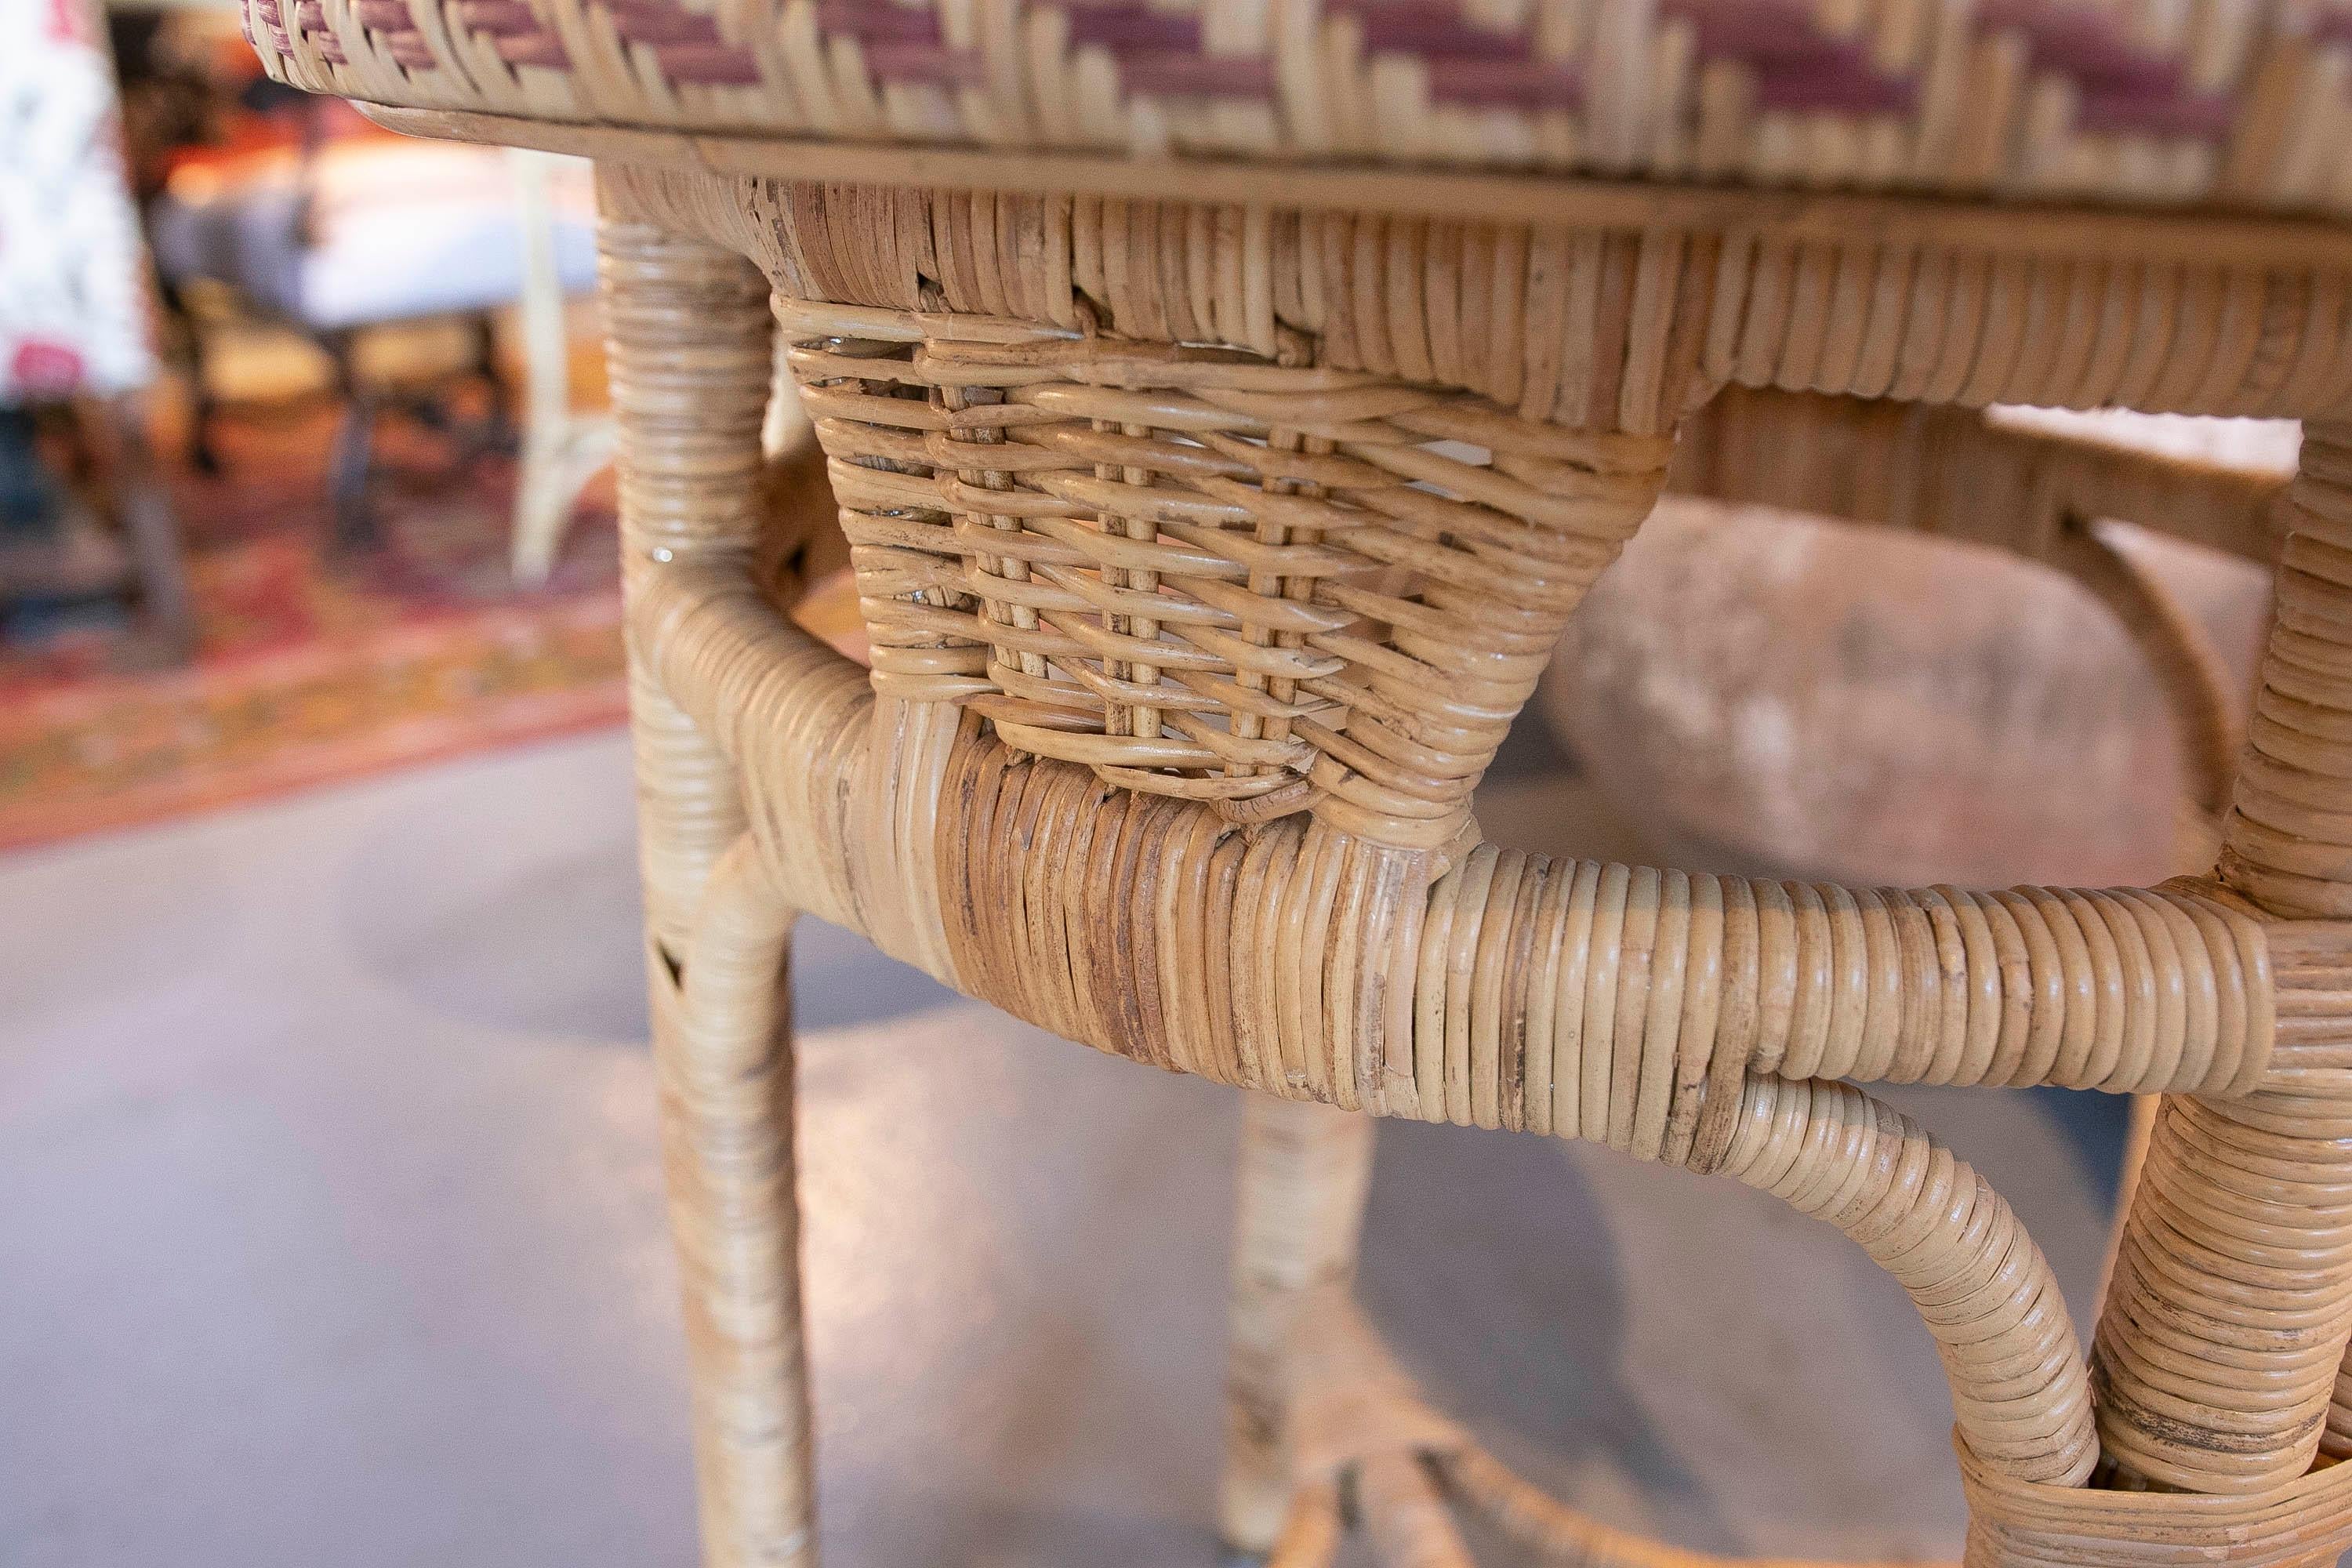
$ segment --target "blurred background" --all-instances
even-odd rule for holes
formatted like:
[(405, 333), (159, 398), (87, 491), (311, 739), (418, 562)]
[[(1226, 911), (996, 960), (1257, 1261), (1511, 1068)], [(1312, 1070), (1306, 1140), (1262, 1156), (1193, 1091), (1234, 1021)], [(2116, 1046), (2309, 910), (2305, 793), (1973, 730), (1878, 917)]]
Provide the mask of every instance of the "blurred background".
[(374, 130), (346, 107), (267, 83), (226, 6), (86, 9), (82, 0), (10, 0), (1, 76), (11, 142), (0, 184), (0, 846), (33, 843), (505, 740), (610, 721), (621, 709), (610, 482), (598, 474), (611, 444), (593, 324), (593, 240), (585, 167), (571, 161), (402, 140)]
[[(0, 1563), (683, 1564), (693, 1560), (683, 1371), (645, 1039), (609, 456), (585, 170), (562, 159), (403, 141), (262, 81), (228, 9), (0, 1)], [(1488, 837), (1548, 852), (1872, 883), (2146, 883), (2210, 863), (2213, 780), (2141, 640), (2082, 581), (1983, 541), (1872, 525), (1870, 451), (1814, 450), (1844, 490), (1764, 482), (1787, 411), (1731, 399), (1688, 446), (1677, 496), (1600, 584), (1479, 802)], [(1199, 1563), (1212, 1557), (1233, 1097), (1075, 1050), (950, 994), (845, 934), (812, 925), (798, 945), (808, 1247), (827, 1550), (845, 1563)], [(1962, 1523), (1941, 1375), (1904, 1298), (1846, 1241), (1755, 1194), (1566, 1144), (1402, 1125), (1383, 1130), (1362, 1294), (1412, 1370), (1528, 1474), (1606, 1518), (1708, 1551), (1949, 1556)], [(2127, 1126), (2121, 1101), (2056, 1092), (1895, 1095), (1988, 1173), (2029, 1222), (2088, 1326)], [(2294, 427), (1991, 413), (1917, 437), (2150, 451), (2194, 468), (2258, 522), (2294, 459)], [(2132, 530), (2097, 525), (2186, 616), (2235, 724), (2267, 605), (2262, 541), (2231, 554)], [(835, 579), (803, 615), (854, 650), (855, 596)], [(778, 451), (803, 438), (780, 400)]]

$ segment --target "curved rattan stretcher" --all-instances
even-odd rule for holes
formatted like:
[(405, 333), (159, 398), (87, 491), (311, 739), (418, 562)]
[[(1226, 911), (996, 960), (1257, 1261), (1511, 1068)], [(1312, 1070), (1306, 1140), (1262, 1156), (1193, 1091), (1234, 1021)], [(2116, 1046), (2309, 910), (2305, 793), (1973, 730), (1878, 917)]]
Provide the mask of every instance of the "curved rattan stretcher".
[[(2345, 205), (2323, 138), (2344, 114), (2345, 31), (2324, 11), (2146, 5), (1336, 1), (1320, 4), (751, 4), (698, 11), (660, 0), (254, 0), (247, 16), (272, 71), (411, 129), (572, 148), (599, 157), (653, 995), (689, 1320), (708, 1560), (772, 1564), (814, 1555), (782, 969), (793, 910), (839, 922), (948, 983), (1077, 1042), (1252, 1089), (1236, 1260), (1226, 1534), (1295, 1568), (1325, 1562), (1350, 1520), (1395, 1563), (1459, 1563), (1448, 1507), (1472, 1509), (1554, 1561), (1660, 1564), (1705, 1561), (1625, 1537), (1533, 1495), (1399, 1379), (1346, 1307), (1371, 1113), (1578, 1137), (1756, 1185), (1844, 1230), (1907, 1289), (1951, 1379), (1973, 1564), (2326, 1563), (2351, 1537), (2352, 1317), (2352, 234), (2290, 213)], [(1655, 500), (1684, 417), (1730, 385), (1972, 407), (1998, 401), (2305, 418), (2302, 471), (2278, 505), (2186, 470), (2050, 464), (2031, 514), (1983, 525), (2081, 574), (2138, 629), (2178, 695), (2224, 843), (2214, 876), (2149, 889), (1858, 889), (1550, 860), (1479, 843), (1471, 794), (1578, 602)], [(2064, 1084), (2162, 1098), (2087, 1361), (2042, 1255), (1984, 1179), (1867, 1091), (1870, 1083)], [(869, 673), (796, 631), (750, 568), (792, 559), (795, 541), (761, 538), (760, 432), (777, 331), (822, 444), (874, 651)], [(2224, 703), (2179, 615), (2078, 526), (2121, 495), (2144, 520), (2278, 562), (2278, 616), (2233, 788)], [(1842, 195), (1571, 179), (1575, 170), (1843, 189)], [(2064, 210), (1948, 198), (2079, 197)]]

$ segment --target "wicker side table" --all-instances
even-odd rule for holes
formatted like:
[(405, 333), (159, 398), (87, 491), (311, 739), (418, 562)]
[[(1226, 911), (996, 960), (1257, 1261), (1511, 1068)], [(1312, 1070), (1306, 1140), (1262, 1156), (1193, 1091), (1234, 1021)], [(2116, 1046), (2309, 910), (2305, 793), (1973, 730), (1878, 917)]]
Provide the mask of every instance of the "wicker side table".
[[(2352, 205), (2330, 141), (2351, 110), (2343, 18), (2306, 6), (1690, 0), (938, 0), (937, 5), (762, 0), (249, 0), (247, 18), (273, 74), (359, 100), (391, 126), (595, 156), (621, 464), (651, 981), (691, 1338), (707, 1560), (797, 1563), (814, 1557), (782, 970), (794, 910), (846, 925), (947, 983), (1080, 1043), (1252, 1089), (1237, 1252), (1227, 1536), (1293, 1567), (1326, 1562), (1351, 1521), (1395, 1564), (1464, 1562), (1448, 1508), (1472, 1509), (1555, 1560), (1686, 1563), (1534, 1495), (1402, 1383), (1345, 1300), (1375, 1114), (1570, 1135), (1754, 1184), (1846, 1231), (1910, 1292), (1951, 1379), (1974, 1563), (2330, 1563), (2352, 1537), (2352, 1393), (2336, 1394), (2352, 1318), (2352, 233), (2320, 216)], [(1549, 860), (1478, 842), (1470, 794), (1583, 592), (1649, 511), (1684, 415), (1731, 384), (1969, 406), (1998, 402), (2304, 417), (2302, 471), (2284, 500), (2277, 623), (2214, 877), (2147, 889), (1853, 889)], [(2164, 1097), (2087, 1363), (2045, 1262), (1987, 1183), (1862, 1084), (2063, 1084)], [(870, 676), (795, 632), (752, 584), (759, 445), (775, 330), (823, 442), (874, 651)]]

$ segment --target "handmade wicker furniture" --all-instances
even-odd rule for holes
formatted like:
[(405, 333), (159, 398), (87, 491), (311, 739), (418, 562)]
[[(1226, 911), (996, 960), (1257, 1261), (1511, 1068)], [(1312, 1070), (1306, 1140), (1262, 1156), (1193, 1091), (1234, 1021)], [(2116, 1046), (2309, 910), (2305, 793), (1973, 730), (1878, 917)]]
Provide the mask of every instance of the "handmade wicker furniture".
[[(1457, 1563), (1444, 1499), (1567, 1561), (1686, 1563), (1538, 1499), (1405, 1389), (1343, 1303), (1369, 1148), (1362, 1111), (1570, 1135), (1748, 1182), (1846, 1230), (1912, 1294), (1951, 1378), (1974, 1563), (2328, 1563), (2352, 1532), (2352, 1384), (2337, 1395), (2352, 1310), (2352, 235), (2326, 216), (2351, 206), (2352, 18), (2322, 5), (2143, 0), (247, 0), (268, 68), (407, 130), (588, 153), (600, 162), (606, 308), (618, 406), (651, 975), (689, 1317), (708, 1560), (732, 1564), (810, 1559), (809, 1428), (795, 1285), (789, 1040), (779, 976), (794, 910), (841, 922), (953, 985), (1081, 1043), (1253, 1089), (1238, 1247), (1227, 1532), (1292, 1564), (1327, 1561), (1344, 1513), (1398, 1563)], [(1478, 843), (1470, 794), (1581, 594), (1652, 505), (1683, 416), (1730, 384), (1933, 404), (2022, 403), (2298, 416), (2309, 421), (2280, 552), (2278, 616), (2215, 876), (2144, 890), (1856, 890), (1548, 860)], [(1986, 1182), (1861, 1087), (1874, 1081), (2073, 1085), (2165, 1096), (2087, 1364), (2045, 1262)], [(797, 633), (749, 579), (772, 321), (825, 447), (874, 647), (871, 677)]]

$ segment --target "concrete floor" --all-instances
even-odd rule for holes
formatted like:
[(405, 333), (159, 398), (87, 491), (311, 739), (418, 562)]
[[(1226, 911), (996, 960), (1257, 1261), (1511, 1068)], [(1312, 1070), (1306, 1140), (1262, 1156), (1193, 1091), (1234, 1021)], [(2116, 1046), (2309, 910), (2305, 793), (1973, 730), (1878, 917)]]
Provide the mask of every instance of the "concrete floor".
[[(682, 1364), (637, 969), (626, 751), (609, 732), (0, 862), (0, 1562), (18, 1568), (687, 1564), (693, 1557)], [(838, 1565), (1199, 1564), (1210, 1562), (1233, 1097), (1068, 1047), (950, 995), (838, 931), (805, 927), (800, 942), (806, 1209), (826, 1551)], [(1906, 1555), (1951, 1553), (1961, 1521), (1940, 1373), (1905, 1300), (1847, 1241), (1758, 1194), (1577, 1146), (1400, 1125), (1384, 1131), (1362, 1292), (1410, 1365), (1528, 1472), (1612, 1519), (1710, 1550)], [(2121, 1108), (2067, 1096), (1901, 1095), (1993, 1178), (2029, 1221), (2085, 1319)], [(1484, 814), (1491, 832), (1540, 847), (1622, 848), (1577, 797), (1532, 774), (1502, 781)]]

